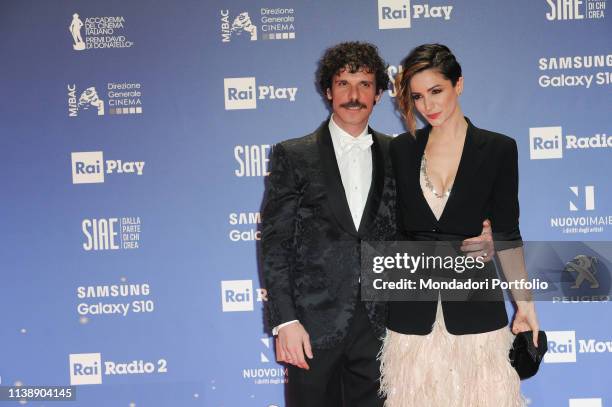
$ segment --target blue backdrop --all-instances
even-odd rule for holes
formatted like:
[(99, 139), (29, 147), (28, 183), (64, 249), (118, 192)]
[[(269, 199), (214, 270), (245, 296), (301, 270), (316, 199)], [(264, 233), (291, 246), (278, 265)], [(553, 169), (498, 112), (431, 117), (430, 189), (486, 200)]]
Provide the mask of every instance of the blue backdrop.
[[(363, 40), (377, 44), (394, 77), (400, 60), (415, 46), (427, 42), (442, 42), (452, 49), (463, 66), (465, 83), (461, 107), (477, 126), (513, 136), (519, 145), (521, 225), (524, 240), (576, 240), (609, 241), (612, 236), (611, 136), (612, 26), (608, 0), (445, 1), (441, 0), (303, 1), (296, 0), (140, 1), (9, 0), (0, 4), (0, 127), (2, 203), (0, 366), (0, 385), (77, 385), (77, 401), (65, 405), (94, 406), (282, 406), (286, 370), (274, 362), (273, 342), (263, 324), (262, 311), (266, 298), (258, 272), (257, 249), (259, 214), (270, 146), (281, 140), (310, 133), (329, 113), (316, 89), (314, 71), (324, 49), (344, 40)], [(523, 391), (531, 406), (597, 407), (612, 404), (612, 394), (607, 369), (612, 361), (612, 311), (609, 301), (585, 301), (568, 298), (537, 304), (542, 327), (549, 331), (551, 353), (538, 376), (523, 383)], [(390, 90), (375, 108), (371, 127), (393, 135), (404, 131)]]

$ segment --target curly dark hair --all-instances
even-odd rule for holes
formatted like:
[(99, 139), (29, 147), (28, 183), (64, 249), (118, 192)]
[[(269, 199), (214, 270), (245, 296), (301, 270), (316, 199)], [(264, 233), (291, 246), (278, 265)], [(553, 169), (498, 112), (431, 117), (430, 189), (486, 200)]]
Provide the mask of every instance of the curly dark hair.
[(389, 83), (389, 78), (387, 72), (388, 66), (380, 56), (377, 47), (373, 44), (362, 42), (344, 42), (327, 49), (319, 62), (319, 66), (317, 72), (317, 80), (320, 92), (325, 96), (327, 89), (331, 89), (333, 76), (347, 68), (349, 73), (354, 73), (362, 69), (369, 73), (374, 73), (377, 94), (388, 89)]

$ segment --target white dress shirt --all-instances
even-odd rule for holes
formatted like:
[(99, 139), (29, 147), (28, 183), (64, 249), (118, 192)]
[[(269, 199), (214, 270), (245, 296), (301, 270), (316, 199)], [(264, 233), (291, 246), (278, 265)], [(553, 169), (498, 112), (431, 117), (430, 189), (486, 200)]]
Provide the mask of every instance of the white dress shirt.
[[(351, 135), (342, 129), (335, 123), (333, 113), (328, 125), (341, 178), (350, 212), (356, 229), (358, 230), (360, 225), (371, 185), (372, 177), (372, 154), (371, 152), (372, 138), (371, 134), (367, 134), (368, 127), (367, 125), (357, 137)], [(272, 331), (273, 335), (277, 335), (280, 328), (298, 321), (299, 320), (292, 320), (274, 327)]]
[(334, 121), (334, 116), (332, 115), (329, 125), (330, 132), (337, 162), (343, 185), (347, 201), (355, 227), (358, 230), (366, 203), (372, 179), (372, 156), (371, 152), (372, 136), (367, 133), (368, 127), (367, 125), (357, 137), (351, 135), (339, 127)]

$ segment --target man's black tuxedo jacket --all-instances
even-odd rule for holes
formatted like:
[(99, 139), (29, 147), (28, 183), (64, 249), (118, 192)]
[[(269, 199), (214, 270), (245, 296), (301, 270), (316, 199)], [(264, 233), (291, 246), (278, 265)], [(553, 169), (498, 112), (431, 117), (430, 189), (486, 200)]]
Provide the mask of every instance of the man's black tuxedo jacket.
[[(392, 141), (390, 149), (398, 190), (397, 204), (398, 212), (398, 233), (408, 240), (458, 241), (480, 235), (484, 218), (491, 220), (495, 245), (497, 251), (522, 245), (519, 223), (518, 178), (518, 155), (516, 141), (508, 136), (477, 128), (466, 118), (468, 125), (463, 151), (451, 193), (439, 220), (433, 214), (422, 192), (420, 184), (420, 165), (427, 143), (431, 126), (418, 130), (415, 137), (407, 133), (399, 136)], [(446, 301), (442, 291), (442, 306), (447, 331), (455, 335), (480, 333), (495, 330), (507, 325), (508, 321), (501, 290), (476, 293), (467, 301)], [(391, 330), (406, 334), (426, 335), (431, 332), (436, 315), (437, 301), (390, 302), (388, 326)], [(478, 278), (496, 278), (497, 274), (494, 265), (491, 261), (479, 274)], [(483, 298), (495, 298), (495, 301), (484, 301)]]
[[(263, 272), (268, 295), (267, 311), (270, 327), (295, 319), (302, 323), (309, 334), (312, 346), (321, 349), (330, 348), (340, 343), (346, 335), (360, 294), (360, 241), (378, 241), (394, 239), (396, 223), (395, 186), (388, 149), (391, 138), (369, 129), (372, 136), (372, 182), (359, 230), (355, 228), (347, 202), (328, 126), (327, 120), (315, 132), (304, 137), (281, 142), (274, 147), (270, 161), (270, 170), (262, 217), (262, 238)], [(383, 303), (364, 302), (367, 313), (377, 336), (381, 337), (384, 333), (386, 309)]]

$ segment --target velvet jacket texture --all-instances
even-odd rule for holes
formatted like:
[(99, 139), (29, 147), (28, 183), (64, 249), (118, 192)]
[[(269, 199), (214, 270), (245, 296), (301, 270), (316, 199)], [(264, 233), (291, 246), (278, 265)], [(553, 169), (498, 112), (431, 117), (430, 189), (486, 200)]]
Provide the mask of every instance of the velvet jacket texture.
[[(267, 316), (270, 327), (295, 319), (301, 322), (309, 334), (312, 346), (321, 349), (332, 348), (345, 338), (357, 303), (360, 299), (360, 248), (362, 240), (369, 241), (394, 240), (396, 227), (395, 186), (388, 150), (391, 138), (369, 128), (372, 138), (372, 181), (359, 229), (355, 228), (346, 198), (328, 126), (327, 120), (314, 132), (306, 136), (281, 142), (273, 147), (262, 216), (262, 239), (263, 275), (268, 293)], [(383, 337), (385, 328), (386, 308), (384, 303), (363, 302), (376, 336)]]

